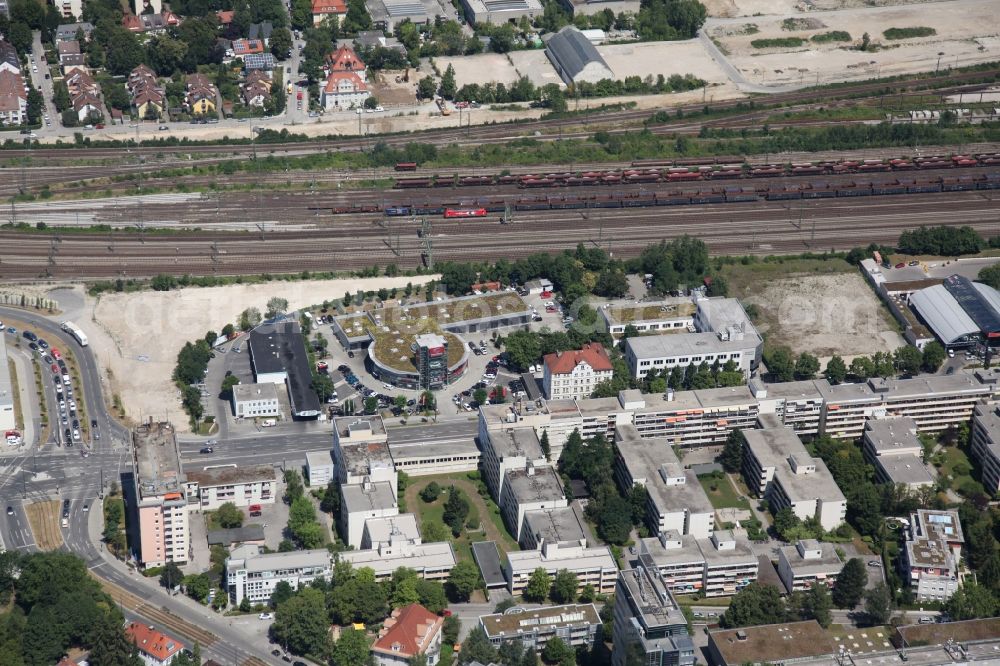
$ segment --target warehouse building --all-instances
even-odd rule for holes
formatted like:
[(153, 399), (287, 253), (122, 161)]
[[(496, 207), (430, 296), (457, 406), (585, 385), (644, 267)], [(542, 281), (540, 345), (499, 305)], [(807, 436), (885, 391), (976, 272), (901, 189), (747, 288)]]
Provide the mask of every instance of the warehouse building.
[(972, 452), (981, 467), (981, 476), (982, 482), (987, 492), (994, 496), (1000, 493), (1000, 407), (994, 404), (978, 404), (975, 409), (972, 427)]
[(613, 641), (612, 666), (630, 666), (634, 664), (644, 664), (648, 666), (693, 666), (696, 662), (696, 648), (687, 631), (687, 622), (668, 586), (655, 568), (639, 567), (621, 571), (617, 577), (613, 615)]
[(779, 425), (776, 418), (769, 416), (761, 419), (762, 429), (742, 431), (745, 438), (743, 471), (748, 487), (758, 495), (766, 498), (775, 513), (788, 506), (800, 520), (815, 518), (825, 531), (836, 529), (844, 521), (846, 513), (846, 500), (823, 461), (810, 455), (797, 435), (789, 428)]
[(517, 641), (524, 647), (540, 653), (551, 638), (558, 637), (565, 643), (574, 648), (582, 646), (589, 648), (596, 640), (602, 621), (594, 604), (570, 604), (528, 609), (517, 607), (509, 608), (505, 612), (480, 616), (479, 624), (492, 644), (498, 647), (503, 643), (509, 641)]
[(911, 489), (933, 485), (934, 478), (922, 460), (923, 446), (917, 435), (918, 426), (915, 420), (909, 417), (869, 419), (865, 428), (863, 444), (866, 459), (875, 467), (877, 480), (884, 483), (901, 484)]
[(1000, 292), (985, 284), (973, 282), (969, 278), (956, 274), (945, 278), (942, 284), (925, 288), (910, 295), (909, 302), (911, 307), (946, 348), (968, 348), (981, 343), (992, 346), (1000, 339)]
[(321, 409), (320, 402), (311, 386), (312, 376), (301, 328), (297, 322), (281, 322), (259, 326), (250, 332), (248, 345), (256, 383), (284, 384), (287, 388), (293, 416), (303, 418), (314, 418), (319, 416)]
[(624, 424), (615, 429), (615, 477), (622, 492), (629, 492), (636, 484), (646, 488), (648, 498), (646, 510), (647, 523), (655, 534), (672, 531), (682, 535), (691, 535), (698, 538), (708, 538), (714, 529), (714, 508), (694, 472), (683, 468), (668, 441), (661, 438), (643, 438), (634, 425)]
[(467, 18), (474, 24), (484, 23), (499, 24), (507, 22), (516, 23), (523, 17), (530, 19), (540, 16), (544, 11), (540, 0), (461, 0)]
[(571, 25), (563, 28), (549, 38), (547, 42), (545, 52), (556, 71), (567, 85), (582, 82), (595, 83), (604, 79), (615, 79), (615, 75), (594, 46), (578, 29)]

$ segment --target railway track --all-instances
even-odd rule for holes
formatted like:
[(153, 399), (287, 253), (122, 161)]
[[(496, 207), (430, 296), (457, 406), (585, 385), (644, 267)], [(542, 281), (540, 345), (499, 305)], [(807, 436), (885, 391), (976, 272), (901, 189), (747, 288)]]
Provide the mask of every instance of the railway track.
[[(694, 211), (680, 207), (522, 212), (513, 225), (500, 225), (491, 217), (456, 222), (435, 221), (431, 235), (435, 260), (494, 260), (499, 256), (517, 259), (539, 251), (569, 249), (580, 243), (596, 244), (621, 257), (635, 256), (649, 243), (690, 233), (704, 240), (715, 254), (775, 254), (806, 251), (842, 250), (871, 242), (894, 243), (902, 230), (923, 224), (967, 224), (987, 236), (1000, 234), (996, 203), (991, 192), (976, 191), (919, 195), (866, 197), (863, 207), (852, 199), (705, 205)], [(88, 235), (34, 235), (0, 230), (0, 243), (7, 247), (0, 268), (3, 279), (148, 277), (157, 274), (224, 275), (352, 270), (391, 263), (407, 268), (421, 264), (423, 250), (416, 220), (396, 219), (388, 232), (374, 220), (361, 218), (329, 220), (313, 230), (264, 235), (203, 231), (174, 235), (118, 236), (110, 243), (108, 237)]]

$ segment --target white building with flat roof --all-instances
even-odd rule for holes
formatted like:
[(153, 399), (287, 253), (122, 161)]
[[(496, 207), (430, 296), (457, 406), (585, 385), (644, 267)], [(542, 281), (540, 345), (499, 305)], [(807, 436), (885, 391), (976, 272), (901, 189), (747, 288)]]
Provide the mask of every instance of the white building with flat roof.
[(284, 581), (296, 589), (320, 577), (329, 579), (331, 575), (331, 554), (325, 549), (321, 549), (280, 553), (262, 553), (258, 545), (243, 545), (232, 550), (225, 563), (227, 588), (231, 603), (238, 605), (246, 598), (253, 604), (267, 604), (278, 583)]
[(391, 440), (388, 444), (395, 469), (410, 476), (435, 475), (477, 470), (481, 457), (481, 453), (473, 437), (450, 441), (417, 440), (401, 442)]
[(996, 497), (1000, 491), (1000, 408), (995, 404), (978, 404), (975, 409), (971, 432), (972, 454), (980, 464), (982, 482), (987, 492)]
[(656, 534), (669, 531), (675, 531), (682, 535), (690, 534), (698, 538), (708, 538), (714, 530), (714, 508), (693, 471), (684, 469), (668, 441), (662, 438), (643, 438), (633, 424), (617, 426), (615, 433), (615, 475), (619, 485), (626, 492), (636, 485), (642, 485), (647, 490), (648, 500), (646, 510), (648, 523)]
[(322, 488), (335, 478), (335, 467), (332, 455), (332, 451), (327, 450), (321, 451), (311, 451), (306, 453), (306, 477), (311, 488)]
[(239, 418), (277, 417), (281, 415), (280, 405), (275, 383), (268, 382), (266, 383), (238, 384), (232, 387), (232, 397), (231, 401), (234, 415)]
[(638, 557), (643, 566), (657, 570), (670, 591), (681, 593), (701, 593), (705, 596), (731, 596), (758, 579), (758, 560), (745, 536), (738, 536), (727, 530), (720, 530), (705, 538), (696, 538), (690, 534), (682, 535), (674, 531), (664, 532), (657, 536), (641, 539), (638, 545)]
[(333, 453), (337, 478), (343, 485), (356, 485), (369, 481), (373, 483), (385, 482), (390, 484), (394, 496), (398, 494), (397, 475), (388, 444), (388, 439), (383, 421), (378, 415), (359, 417), (341, 417), (333, 419), (334, 442)]
[(869, 419), (866, 424), (863, 442), (865, 457), (875, 467), (877, 479), (884, 483), (900, 484), (912, 489), (935, 484), (934, 477), (922, 460), (923, 446), (917, 434), (918, 427), (915, 420), (909, 417)]
[(507, 553), (507, 579), (511, 595), (521, 595), (532, 574), (537, 568), (543, 568), (552, 577), (563, 568), (577, 575), (579, 591), (587, 585), (591, 585), (600, 595), (613, 593), (618, 567), (608, 546), (589, 547), (584, 544), (560, 544), (543, 544), (540, 549), (525, 551), (513, 551)]
[(481, 442), (483, 446), (482, 458), (485, 481), (495, 500), (500, 504), (503, 496), (503, 486), (509, 471), (526, 471), (530, 467), (536, 469), (549, 466), (550, 462), (543, 453), (539, 439), (533, 427), (529, 423), (521, 427), (498, 430), (485, 430), (480, 428)]
[(392, 516), (366, 519), (359, 549), (346, 551), (338, 554), (339, 559), (350, 562), (355, 568), (364, 566), (374, 569), (377, 580), (388, 580), (401, 565), (412, 569), (423, 578), (436, 580), (446, 578), (458, 562), (450, 542), (423, 543), (414, 515), (408, 513)]
[(697, 310), (694, 299), (687, 297), (677, 297), (655, 302), (636, 302), (622, 301), (605, 304), (598, 311), (602, 318), (605, 327), (614, 339), (619, 339), (624, 333), (626, 328), (632, 326), (639, 334), (670, 332), (695, 332), (695, 314)]
[(365, 481), (359, 484), (341, 484), (341, 519), (347, 543), (355, 548), (361, 548), (366, 521), (373, 518), (387, 518), (399, 515), (397, 496), (389, 482), (377, 482)]
[(773, 424), (762, 429), (742, 431), (745, 438), (743, 473), (749, 488), (769, 501), (774, 512), (788, 506), (801, 521), (814, 517), (825, 531), (836, 529), (844, 520), (846, 513), (846, 500), (823, 461), (810, 455), (797, 435), (789, 428), (777, 424), (778, 420), (772, 415), (761, 419), (762, 425)]
[(507, 641), (518, 641), (523, 646), (540, 653), (551, 638), (558, 637), (571, 647), (591, 647), (595, 642), (602, 622), (595, 604), (570, 604), (527, 609), (515, 607), (504, 612), (479, 616), (479, 624), (492, 644), (498, 646)]
[(960, 568), (964, 536), (958, 513), (953, 510), (931, 510), (921, 509), (911, 515), (900, 563), (904, 577), (918, 600), (945, 601), (957, 591), (961, 583)]
[(277, 476), (274, 466), (267, 464), (239, 466), (231, 464), (205, 467), (199, 470), (189, 470), (186, 474), (186, 492), (190, 508), (206, 511), (217, 510), (223, 503), (232, 503), (239, 507), (245, 507), (254, 504), (274, 504), (276, 493)]
[(777, 572), (788, 593), (808, 590), (816, 581), (832, 587), (844, 565), (837, 553), (833, 544), (810, 539), (801, 540), (794, 545), (779, 548)]
[(523, 542), (525, 538), (522, 534), (525, 516), (539, 510), (567, 507), (568, 502), (557, 472), (553, 468), (546, 466), (536, 467), (531, 463), (524, 469), (513, 469), (506, 472), (503, 488), (498, 503), (506, 525), (512, 534), (517, 536), (519, 542)]

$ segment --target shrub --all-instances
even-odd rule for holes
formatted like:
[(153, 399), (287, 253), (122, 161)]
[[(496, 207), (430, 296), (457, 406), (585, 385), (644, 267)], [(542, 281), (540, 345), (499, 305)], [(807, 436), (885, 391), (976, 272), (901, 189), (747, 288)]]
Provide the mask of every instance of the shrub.
[(888, 40), (897, 40), (930, 36), (936, 34), (936, 30), (932, 28), (924, 26), (900, 28), (891, 28), (884, 31), (883, 36)]
[(845, 31), (832, 31), (815, 35), (810, 38), (812, 42), (818, 43), (837, 42), (848, 42), (852, 41), (851, 35)]
[(789, 48), (801, 46), (804, 42), (803, 38), (795, 37), (787, 37), (783, 38), (757, 39), (751, 42), (752, 47), (760, 49), (771, 48)]

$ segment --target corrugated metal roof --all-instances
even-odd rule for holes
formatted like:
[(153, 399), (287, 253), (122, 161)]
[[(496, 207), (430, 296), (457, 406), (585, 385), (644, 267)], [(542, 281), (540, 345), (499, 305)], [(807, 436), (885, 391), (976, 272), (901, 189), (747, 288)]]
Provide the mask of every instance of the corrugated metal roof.
[(910, 298), (910, 302), (924, 321), (934, 332), (938, 337), (946, 343), (951, 343), (965, 336), (977, 334), (980, 329), (952, 295), (943, 285), (936, 285), (914, 293)]
[(589, 63), (596, 62), (608, 68), (606, 62), (593, 45), (578, 29), (572, 26), (566, 26), (553, 36), (547, 43), (547, 49), (551, 57), (556, 60), (563, 71), (572, 78), (576, 77)]

